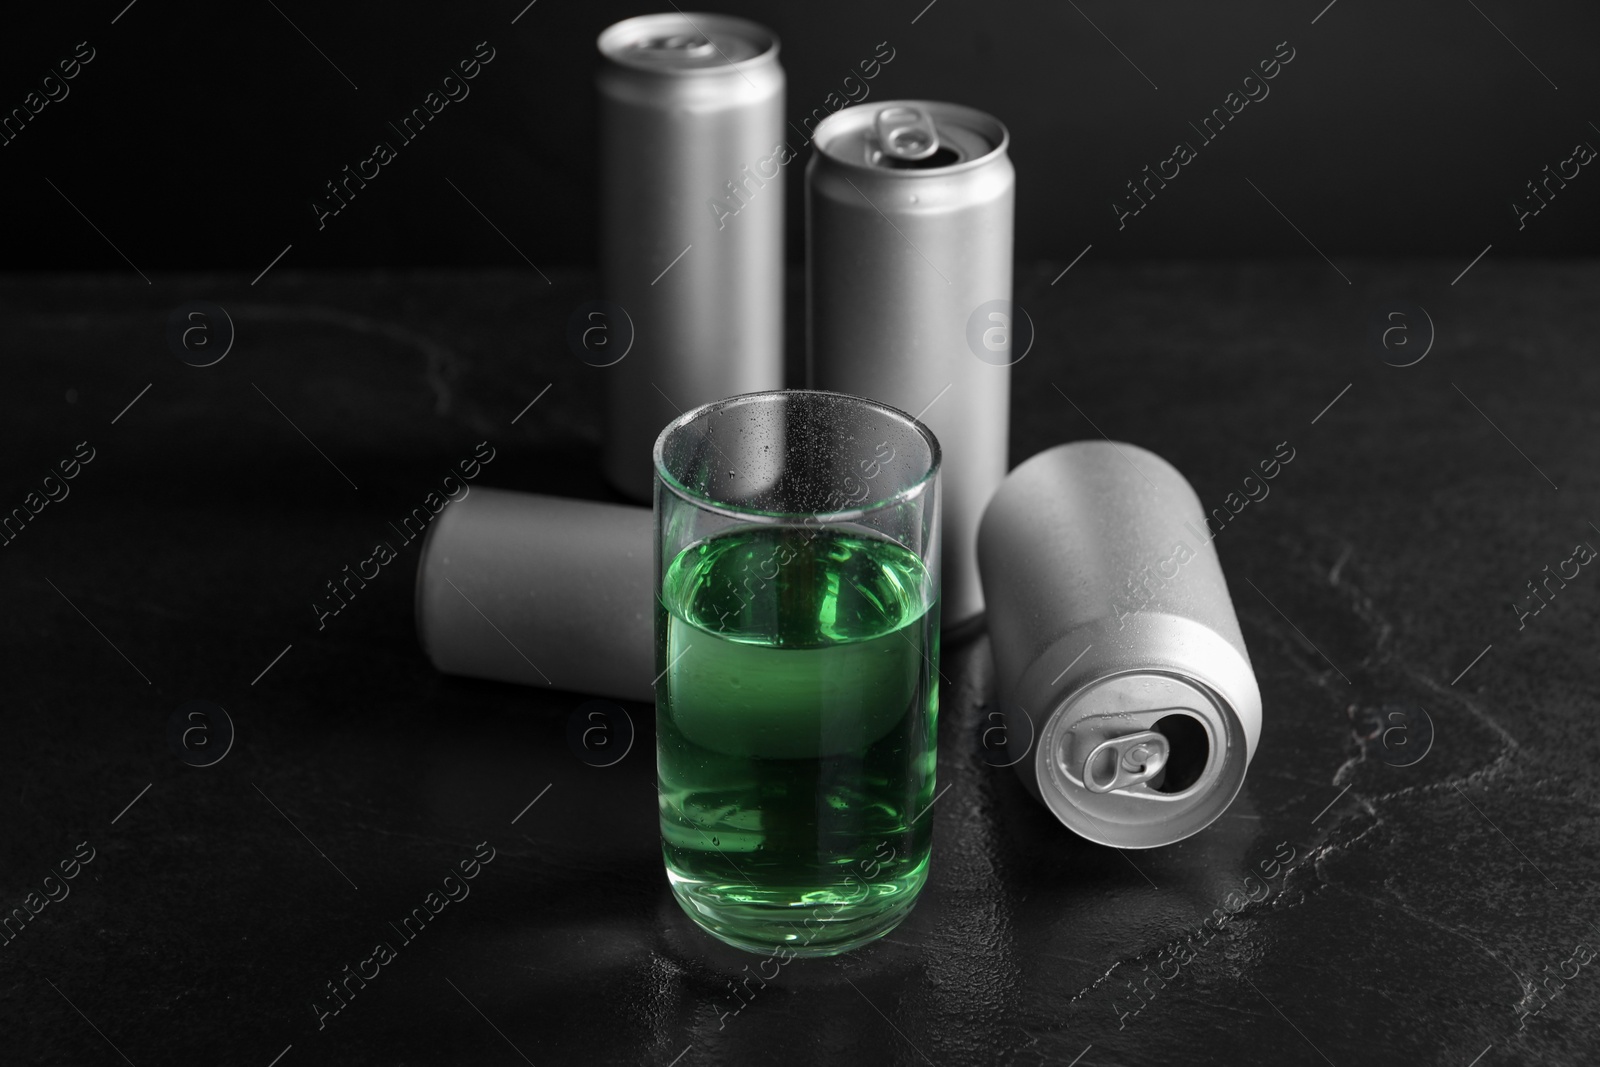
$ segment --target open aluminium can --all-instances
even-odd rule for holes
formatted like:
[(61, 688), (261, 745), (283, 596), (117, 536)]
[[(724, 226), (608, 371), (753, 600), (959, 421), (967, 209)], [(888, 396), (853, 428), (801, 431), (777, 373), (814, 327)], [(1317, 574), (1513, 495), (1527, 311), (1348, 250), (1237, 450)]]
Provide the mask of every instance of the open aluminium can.
[(1089, 840), (1116, 847), (1149, 848), (1176, 842), (1203, 829), (1222, 814), (1239, 791), (1262, 727), (1260, 693), (1199, 500), (1183, 476), (1162, 458), (1131, 444), (1091, 441), (1055, 446), (1023, 462), (1005, 480), (982, 517), (978, 549), (1002, 712), (1025, 715), (1035, 729), (1007, 729), (1011, 757), (1027, 788), (1067, 826)]
[[(808, 385), (858, 395), (919, 415), (941, 442), (944, 460), (942, 612), (946, 631), (970, 629), (984, 611), (974, 547), (982, 511), (1007, 470), (1015, 171), (1007, 155), (1008, 134), (1001, 122), (977, 110), (946, 103), (909, 100), (857, 105), (840, 110), (817, 125), (806, 181)], [(973, 323), (986, 342), (975, 345)]]
[(604, 296), (631, 319), (634, 343), (623, 359), (606, 368), (605, 476), (619, 489), (640, 502), (652, 499), (652, 447), (662, 427), (683, 412), (726, 396), (782, 387), (783, 240), (785, 137), (785, 80), (775, 35), (751, 21), (722, 15), (676, 12), (636, 17), (611, 25), (597, 40), (603, 61), (599, 73), (601, 264)]

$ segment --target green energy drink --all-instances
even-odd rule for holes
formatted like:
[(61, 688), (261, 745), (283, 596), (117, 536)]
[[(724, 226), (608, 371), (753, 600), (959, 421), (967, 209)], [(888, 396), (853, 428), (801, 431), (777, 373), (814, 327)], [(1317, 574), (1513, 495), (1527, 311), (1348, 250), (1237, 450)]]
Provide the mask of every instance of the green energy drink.
[(905, 917), (926, 877), (933, 818), (923, 817), (934, 797), (938, 611), (933, 582), (920, 556), (893, 541), (847, 526), (737, 525), (687, 547), (665, 565), (657, 607), (658, 771), (664, 858), (674, 893), (703, 926), (729, 943), (760, 952), (787, 946), (795, 955), (830, 955), (872, 940)]

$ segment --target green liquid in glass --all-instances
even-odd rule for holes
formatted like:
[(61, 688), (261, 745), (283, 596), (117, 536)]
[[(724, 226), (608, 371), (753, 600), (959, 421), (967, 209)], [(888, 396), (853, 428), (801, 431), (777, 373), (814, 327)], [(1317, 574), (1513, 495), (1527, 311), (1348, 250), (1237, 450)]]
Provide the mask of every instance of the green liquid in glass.
[(741, 948), (770, 953), (781, 945), (797, 955), (831, 955), (887, 934), (909, 912), (926, 877), (933, 818), (922, 816), (934, 797), (938, 612), (927, 570), (915, 552), (870, 534), (835, 528), (767, 525), (735, 528), (686, 548), (666, 567), (657, 608), (657, 715), (660, 812), (666, 868), (679, 904), (709, 932)]

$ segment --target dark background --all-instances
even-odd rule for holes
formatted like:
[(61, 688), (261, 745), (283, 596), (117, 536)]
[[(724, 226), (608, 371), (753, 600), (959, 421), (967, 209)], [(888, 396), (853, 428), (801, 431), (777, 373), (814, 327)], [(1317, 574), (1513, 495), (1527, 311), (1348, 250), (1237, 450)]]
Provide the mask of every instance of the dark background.
[[(1473, 255), (1493, 241), (1499, 255), (1593, 253), (1600, 213), (1586, 168), (1549, 211), (1519, 232), (1509, 203), (1583, 139), (1600, 146), (1593, 47), (1600, 38), (1600, 9), (1591, 4), (1442, 0), (1397, 5), (1318, 0), (1213, 4), (1009, 3), (986, 0), (779, 3), (730, 1), (716, 8), (770, 25), (781, 37), (791, 121), (817, 109), (883, 41), (895, 50), (867, 98), (938, 97), (989, 110), (1011, 127), (1018, 174), (1017, 258), (1067, 261), (1092, 242), (1097, 257), (1308, 255), (1306, 245), (1247, 182), (1247, 177), (1329, 255)], [(63, 198), (64, 193), (138, 268), (259, 271), (290, 242), (282, 268), (526, 264), (445, 181), (449, 177), (535, 265), (589, 265), (595, 257), (594, 37), (607, 24), (658, 5), (539, 0), (513, 23), (526, 2), (314, 4), (299, 0), (228, 5), (148, 0), (101, 0), (34, 11), (0, 37), (0, 108), (17, 107), (41, 74), (87, 39), (98, 57), (0, 153), (0, 195), (9, 206), (0, 268), (122, 270), (127, 265)], [(1297, 53), (1261, 103), (1249, 105), (1149, 209), (1119, 232), (1111, 203), (1146, 164), (1154, 165), (1257, 64), (1286, 39)], [(366, 157), (387, 128), (484, 39), (497, 51), (463, 102), (451, 104), (320, 233), (310, 203), (342, 168)], [(790, 260), (798, 260), (803, 153), (788, 171)]]

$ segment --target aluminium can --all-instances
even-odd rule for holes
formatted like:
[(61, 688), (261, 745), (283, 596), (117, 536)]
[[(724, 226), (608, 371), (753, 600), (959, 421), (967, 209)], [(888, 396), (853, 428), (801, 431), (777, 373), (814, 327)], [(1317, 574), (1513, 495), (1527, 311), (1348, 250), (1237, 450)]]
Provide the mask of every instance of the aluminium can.
[(1155, 454), (1128, 443), (1089, 441), (1058, 445), (1023, 462), (1006, 478), (982, 517), (978, 550), (1008, 752), (1029, 791), (1071, 829), (1097, 843), (1124, 848), (1154, 848), (1191, 836), (1219, 817), (1239, 791), (1258, 744), (1262, 713), (1260, 693), (1199, 500), (1181, 473)]
[(468, 496), (447, 506), (432, 522), (421, 548), (414, 596), (419, 642), (435, 668), (447, 673), (638, 701), (653, 701), (654, 552), (652, 509), (473, 486)]
[(676, 12), (635, 17), (612, 25), (597, 38), (602, 61), (599, 73), (601, 268), (604, 296), (631, 320), (633, 344), (622, 359), (604, 369), (606, 426), (601, 459), (606, 478), (630, 498), (649, 502), (653, 490), (652, 447), (662, 427), (683, 412), (733, 394), (782, 388), (784, 164), (791, 158), (784, 134), (785, 83), (776, 35), (751, 21), (722, 15)]
[[(959, 634), (981, 623), (983, 596), (976, 563), (976, 536), (983, 509), (1007, 471), (1015, 171), (1007, 155), (1009, 136), (1001, 122), (977, 110), (948, 103), (899, 100), (843, 108), (817, 125), (806, 180), (808, 385), (858, 395), (918, 414), (941, 442), (944, 459), (942, 611), (945, 631)], [(1000, 338), (999, 344), (977, 345), (974, 337)]]

